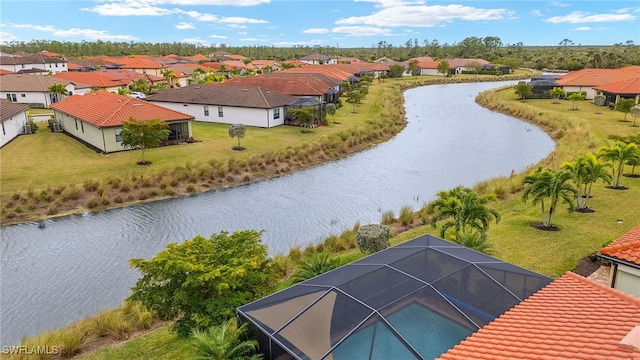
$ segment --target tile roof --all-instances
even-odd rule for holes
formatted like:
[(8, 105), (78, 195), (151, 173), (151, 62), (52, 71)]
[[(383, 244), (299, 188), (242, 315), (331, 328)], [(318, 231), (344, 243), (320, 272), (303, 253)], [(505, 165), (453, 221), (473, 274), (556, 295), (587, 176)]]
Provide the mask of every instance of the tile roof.
[(153, 83), (160, 82), (166, 80), (161, 76), (157, 76), (149, 74), (142, 74), (132, 70), (120, 69), (102, 69), (94, 72), (114, 79), (120, 80), (124, 80), (135, 81), (141, 78), (143, 78)]
[(62, 79), (69, 81), (87, 84), (93, 87), (105, 88), (110, 87), (119, 87), (126, 86), (133, 81), (130, 79), (115, 79), (111, 77), (101, 74), (97, 72), (62, 72), (57, 74), (53, 75), (55, 78)]
[(640, 224), (630, 230), (612, 243), (600, 250), (600, 254), (622, 260), (640, 266)]
[(257, 108), (270, 109), (292, 104), (296, 99), (295, 97), (257, 86), (228, 85), (224, 86), (221, 84), (205, 84), (201, 85), (193, 85), (172, 89), (162, 89), (156, 94), (149, 96), (147, 100), (152, 101), (215, 105), (229, 106), (251, 108)]
[(640, 94), (640, 76), (636, 77), (636, 78), (609, 83), (593, 87), (594, 89), (607, 92), (618, 94)]
[(21, 112), (23, 112), (29, 109), (29, 105), (24, 103), (14, 103), (7, 99), (0, 99), (0, 121), (3, 121)]
[(614, 69), (600, 69), (588, 68), (575, 71), (561, 76), (556, 79), (557, 83), (564, 86), (596, 86), (640, 77), (640, 67), (636, 66), (631, 66), (626, 68)]
[[(2, 91), (29, 92), (47, 92), (51, 85), (57, 82), (66, 85), (72, 82), (72, 81), (57, 78), (51, 75), (33, 75), (11, 74), (1, 75), (0, 87)], [(90, 88), (91, 85), (73, 82), (76, 88)]]
[(571, 272), (567, 273), (481, 329), (441, 356), (440, 360), (489, 360), (539, 359), (560, 360), (588, 359), (597, 360), (628, 359), (640, 359), (640, 349), (635, 349), (619, 344), (632, 329), (640, 324), (640, 299), (585, 278)]
[(166, 66), (156, 61), (151, 60), (145, 56), (140, 55), (133, 57), (121, 57), (115, 58), (109, 57), (105, 58), (107, 61), (121, 65), (120, 68), (125, 69), (162, 69), (166, 68)]
[[(320, 96), (326, 94), (335, 86), (341, 82), (318, 74), (308, 74), (290, 73), (279, 71), (273, 73), (250, 77), (241, 77), (229, 79), (221, 84), (225, 85), (258, 86), (282, 93), (294, 96)], [(331, 85), (330, 81), (334, 81), (335, 85)]]
[(300, 74), (319, 74), (333, 78), (339, 81), (339, 83), (346, 81), (351, 77), (355, 75), (360, 70), (355, 70), (354, 68), (344, 64), (330, 64), (326, 65), (310, 65), (302, 67), (294, 68), (290, 68), (285, 70), (281, 70), (273, 74), (289, 74), (293, 73)]
[(108, 127), (121, 126), (123, 122), (133, 118), (137, 120), (143, 120), (158, 119), (166, 121), (193, 120), (193, 116), (173, 110), (142, 100), (110, 93), (103, 91), (98, 91), (85, 95), (75, 95), (68, 97), (64, 100), (50, 106), (51, 108), (88, 122), (99, 127)]

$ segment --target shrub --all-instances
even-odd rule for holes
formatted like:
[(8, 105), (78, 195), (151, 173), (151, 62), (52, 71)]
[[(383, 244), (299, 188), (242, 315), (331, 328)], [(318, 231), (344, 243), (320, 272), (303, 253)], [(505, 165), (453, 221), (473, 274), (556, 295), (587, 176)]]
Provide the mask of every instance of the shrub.
[(413, 211), (410, 206), (403, 206), (401, 209), (399, 216), (399, 220), (403, 226), (407, 226), (413, 222)]
[(371, 254), (369, 253), (374, 253), (384, 249), (390, 246), (389, 237), (390, 239), (390, 230), (388, 226), (381, 224), (369, 224), (361, 226), (357, 231), (356, 234), (357, 245), (361, 252)]
[(395, 222), (395, 216), (392, 210), (383, 213), (381, 221), (381, 223), (385, 225), (389, 225)]

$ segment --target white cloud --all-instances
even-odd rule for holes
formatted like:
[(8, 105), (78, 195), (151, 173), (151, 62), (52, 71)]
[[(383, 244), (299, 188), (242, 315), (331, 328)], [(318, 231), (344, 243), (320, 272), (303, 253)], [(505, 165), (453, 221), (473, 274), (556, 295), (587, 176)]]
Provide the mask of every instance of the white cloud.
[(19, 40), (19, 38), (15, 36), (10, 33), (6, 32), (0, 32), (0, 37), (2, 40), (2, 42), (7, 42)]
[(631, 21), (636, 19), (636, 16), (629, 14), (613, 14), (609, 13), (601, 14), (591, 14), (586, 12), (577, 11), (564, 16), (559, 16), (553, 17), (543, 20), (543, 21), (551, 23), (570, 23), (574, 24), (583, 23), (614, 22), (625, 21)]
[(561, 7), (567, 7), (571, 5), (569, 3), (565, 3), (557, 1), (552, 1), (548, 3), (550, 6)]
[(99, 30), (87, 29), (71, 28), (66, 30), (55, 30), (52, 34), (53, 36), (64, 37), (76, 37), (89, 39), (94, 40), (117, 41), (134, 41), (140, 39), (136, 37), (131, 35), (112, 35), (105, 31)]
[(49, 25), (44, 26), (28, 24), (8, 24), (12, 27), (22, 29), (30, 29), (45, 32), (54, 36), (63, 37), (76, 37), (91, 40), (121, 41), (133, 41), (140, 39), (131, 35), (113, 35), (104, 30), (84, 29), (74, 28), (66, 29), (58, 29)]
[(344, 34), (349, 37), (359, 37), (372, 36), (387, 35), (391, 35), (391, 31), (389, 29), (385, 29), (376, 27), (368, 26), (347, 26), (343, 27), (336, 27), (331, 31), (335, 33), (340, 33)]
[(536, 16), (543, 16), (542, 12), (541, 11), (536, 9), (537, 10), (532, 10), (530, 13), (531, 15)]
[(197, 28), (190, 23), (185, 22), (181, 22), (175, 26), (176, 29), (183, 30), (190, 29), (194, 29)]
[(579, 27), (572, 29), (575, 31), (588, 31), (592, 30), (592, 28), (587, 26), (582, 26), (584, 27)]
[(108, 16), (163, 16), (170, 15), (173, 11), (155, 6), (151, 3), (143, 1), (138, 1), (126, 0), (122, 2), (114, 2), (103, 4), (90, 8), (82, 8), (82, 10), (98, 13), (99, 15)]
[(227, 18), (223, 18), (218, 22), (229, 24), (265, 24), (269, 22), (265, 20), (254, 19), (241, 17), (240, 17), (225, 17)]
[(498, 20), (513, 16), (514, 13), (505, 9), (484, 9), (454, 4), (445, 6), (439, 5), (428, 6), (426, 5), (404, 5), (384, 8), (377, 12), (367, 16), (357, 16), (338, 20), (335, 24), (342, 25), (354, 25), (389, 26), (434, 27), (455, 20), (466, 20), (471, 21), (486, 20)]
[(329, 30), (324, 28), (310, 28), (312, 29), (307, 29), (302, 31), (303, 33), (310, 34), (324, 34), (329, 32)]
[(425, 4), (425, 1), (419, 0), (412, 1), (400, 0), (355, 0), (355, 2), (368, 2), (375, 3), (377, 8), (378, 7), (383, 8), (390, 7), (410, 5), (420, 5)]
[(46, 26), (27, 24), (11, 24), (12, 27), (16, 28), (20, 28), (25, 29), (23, 28), (46, 32), (52, 32), (56, 30), (53, 26), (47, 25)]
[(219, 39), (227, 39), (228, 37), (223, 35), (219, 35), (213, 34), (209, 36), (210, 38)]

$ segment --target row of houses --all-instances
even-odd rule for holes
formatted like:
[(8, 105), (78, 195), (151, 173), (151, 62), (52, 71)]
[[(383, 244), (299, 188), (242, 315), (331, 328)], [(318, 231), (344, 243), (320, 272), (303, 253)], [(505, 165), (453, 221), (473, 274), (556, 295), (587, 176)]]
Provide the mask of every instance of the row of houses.
[(546, 93), (554, 87), (560, 87), (567, 93), (580, 92), (585, 93), (585, 100), (593, 100), (596, 95), (605, 95), (605, 104), (615, 103), (622, 98), (630, 98), (635, 100), (636, 104), (640, 103), (640, 66), (628, 66), (618, 69), (599, 69), (587, 68), (561, 75), (546, 75), (532, 80), (530, 83), (538, 93)]

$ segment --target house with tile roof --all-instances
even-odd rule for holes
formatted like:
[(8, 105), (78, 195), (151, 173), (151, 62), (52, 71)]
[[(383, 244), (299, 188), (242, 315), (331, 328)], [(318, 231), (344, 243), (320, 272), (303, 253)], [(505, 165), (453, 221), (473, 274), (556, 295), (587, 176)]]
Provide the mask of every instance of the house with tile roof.
[(623, 80), (611, 83), (595, 86), (596, 95), (605, 95), (605, 104), (612, 102), (616, 104), (620, 98), (633, 98), (636, 104), (640, 103), (640, 76), (632, 79)]
[(54, 77), (63, 81), (68, 81), (76, 83), (81, 83), (90, 85), (93, 90), (101, 90), (109, 92), (118, 93), (118, 90), (123, 89), (128, 89), (133, 83), (132, 79), (122, 78), (113, 78), (100, 73), (101, 72), (90, 71), (92, 72), (66, 72), (53, 75)]
[(323, 65), (336, 64), (338, 63), (338, 59), (334, 57), (332, 57), (322, 54), (316, 52), (311, 54), (310, 54), (299, 59), (302, 62), (311, 65)]
[(557, 78), (555, 81), (562, 86), (566, 93), (579, 92), (586, 92), (586, 100), (592, 100), (598, 92), (594, 88), (602, 85), (609, 84), (640, 77), (640, 66), (630, 66), (625, 68), (615, 69), (601, 69), (587, 68), (568, 73)]
[(610, 269), (609, 282), (610, 286), (617, 289), (636, 296), (640, 299), (640, 225), (638, 225), (607, 246), (601, 249), (597, 255), (601, 258), (610, 261), (612, 265)]
[(47, 74), (49, 73), (54, 74), (68, 71), (67, 64), (67, 60), (63, 58), (53, 57), (47, 56), (40, 53), (20, 57), (14, 56), (4, 56), (0, 57), (0, 69), (11, 71), (17, 73), (30, 73)]
[(122, 145), (121, 131), (124, 122), (131, 119), (140, 120), (158, 119), (167, 122), (170, 132), (169, 141), (183, 142), (192, 136), (192, 121), (194, 117), (188, 114), (174, 110), (142, 100), (101, 91), (97, 91), (83, 96), (75, 95), (68, 98), (51, 106), (54, 111), (55, 120), (62, 125), (64, 132), (90, 146), (99, 152), (108, 153), (126, 150)]
[(1, 77), (0, 82), (0, 98), (4, 98), (9, 99), (13, 102), (30, 104), (35, 107), (43, 107), (47, 108), (61, 98), (59, 94), (57, 98), (55, 94), (49, 93), (49, 87), (56, 82), (64, 84), (67, 90), (70, 95), (79, 94), (85, 94), (91, 92), (91, 86), (87, 84), (57, 78), (51, 75), (34, 75), (8, 74)]
[(24, 132), (24, 127), (28, 119), (26, 111), (30, 108), (27, 104), (15, 103), (7, 99), (0, 99), (0, 123), (1, 127), (0, 140), (0, 147), (2, 147)]
[(162, 76), (162, 71), (166, 69), (167, 65), (162, 64), (147, 57), (138, 55), (133, 57), (120, 57), (116, 58), (110, 57), (105, 58), (106, 61), (117, 64), (119, 69), (132, 70), (141, 74), (146, 74), (156, 76)]
[(479, 330), (439, 357), (440, 360), (481, 360), (546, 359), (563, 360), (586, 359), (640, 359), (640, 298), (627, 294), (571, 272), (568, 272)]
[(258, 86), (209, 84), (192, 85), (175, 89), (163, 89), (147, 98), (148, 101), (161, 106), (186, 113), (192, 116), (198, 121), (228, 124), (235, 124), (239, 123), (249, 126), (268, 128), (283, 125), (286, 117), (287, 107), (296, 101), (295, 97)]

